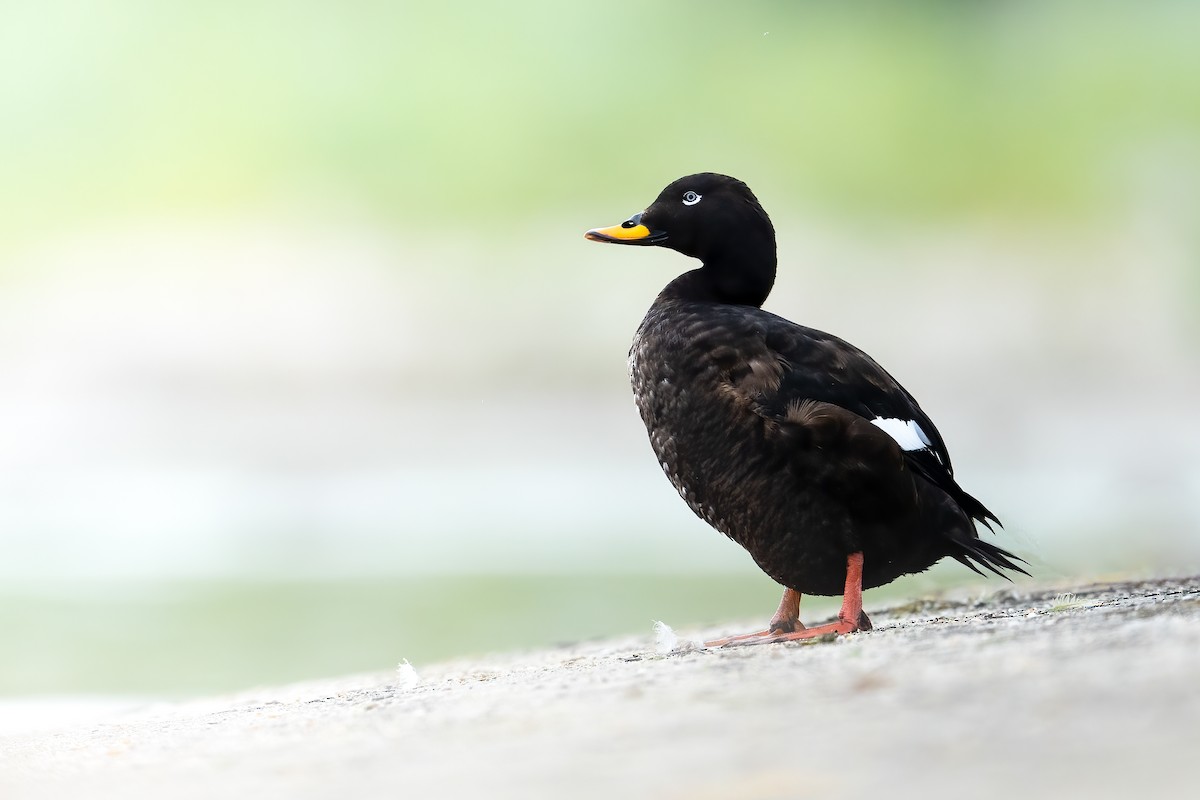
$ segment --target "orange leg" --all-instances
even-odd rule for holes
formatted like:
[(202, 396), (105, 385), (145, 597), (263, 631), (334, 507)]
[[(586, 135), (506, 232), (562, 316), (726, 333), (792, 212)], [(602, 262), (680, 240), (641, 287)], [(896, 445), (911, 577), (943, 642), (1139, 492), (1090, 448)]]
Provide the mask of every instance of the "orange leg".
[(706, 647), (718, 647), (740, 642), (749, 643), (749, 640), (771, 637), (781, 633), (789, 633), (799, 630), (804, 630), (804, 626), (799, 622), (799, 610), (801, 595), (798, 591), (788, 588), (784, 592), (777, 610), (771, 619), (767, 630), (733, 636), (704, 643)]
[[(760, 644), (789, 641), (818, 637), (832, 633), (842, 634), (871, 629), (871, 624), (862, 608), (862, 577), (863, 553), (857, 552), (848, 556), (842, 607), (835, 622), (807, 629), (798, 620), (799, 593), (795, 592), (794, 613), (789, 615), (793, 608), (789, 603), (789, 590), (785, 592), (784, 597), (768, 631), (709, 642), (705, 646), (712, 647), (741, 644)], [(788, 631), (781, 623), (790, 618), (794, 621), (794, 628)]]

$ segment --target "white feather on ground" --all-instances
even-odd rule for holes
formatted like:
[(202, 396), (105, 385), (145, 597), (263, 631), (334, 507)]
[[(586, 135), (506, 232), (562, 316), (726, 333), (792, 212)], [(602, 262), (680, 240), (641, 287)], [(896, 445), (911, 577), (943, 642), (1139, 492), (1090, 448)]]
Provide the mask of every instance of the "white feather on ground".
[(704, 649), (703, 643), (679, 637), (667, 623), (660, 621), (654, 621), (654, 627), (657, 653), (662, 654), (681, 653)]
[(397, 683), (399, 688), (405, 690), (411, 689), (419, 685), (420, 679), (415, 669), (406, 658), (397, 666)]

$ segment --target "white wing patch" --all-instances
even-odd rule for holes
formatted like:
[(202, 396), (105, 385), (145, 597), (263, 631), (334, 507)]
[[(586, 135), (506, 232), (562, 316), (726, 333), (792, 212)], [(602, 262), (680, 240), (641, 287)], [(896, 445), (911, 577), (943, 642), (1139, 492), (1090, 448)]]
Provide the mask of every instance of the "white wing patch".
[(925, 433), (915, 421), (890, 418), (878, 417), (870, 421), (894, 439), (904, 451), (911, 451), (925, 449), (931, 446), (931, 442)]

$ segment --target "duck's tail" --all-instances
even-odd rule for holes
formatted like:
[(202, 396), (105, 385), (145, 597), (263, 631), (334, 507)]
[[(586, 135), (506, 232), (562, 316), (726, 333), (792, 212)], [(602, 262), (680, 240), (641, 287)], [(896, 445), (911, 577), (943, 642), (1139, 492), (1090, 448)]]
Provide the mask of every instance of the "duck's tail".
[(998, 518), (978, 500), (963, 490), (955, 483), (952, 491), (948, 492), (952, 498), (969, 518), (987, 527), (989, 531), (995, 532), (993, 524), (1003, 529), (1003, 525)]
[[(994, 532), (992, 524), (1003, 527), (998, 518), (979, 501), (955, 485), (955, 492), (950, 493), (949, 497), (958, 512), (960, 523), (951, 527), (949, 555), (981, 576), (985, 574), (980, 567), (1006, 579), (1010, 579), (1003, 570), (1009, 570), (1030, 575), (1020, 564), (1028, 564), (1025, 560), (1006, 550), (980, 538), (974, 523), (979, 523), (988, 528), (989, 532)], [(949, 503), (942, 507), (947, 510)]]
[(1010, 570), (1030, 575), (1025, 569), (1015, 562), (1027, 563), (1025, 560), (991, 543), (978, 538), (973, 538), (967, 541), (954, 540), (959, 550), (951, 553), (952, 557), (970, 569), (981, 575), (985, 574), (979, 567), (983, 567), (999, 576), (1011, 580), (1002, 570)]

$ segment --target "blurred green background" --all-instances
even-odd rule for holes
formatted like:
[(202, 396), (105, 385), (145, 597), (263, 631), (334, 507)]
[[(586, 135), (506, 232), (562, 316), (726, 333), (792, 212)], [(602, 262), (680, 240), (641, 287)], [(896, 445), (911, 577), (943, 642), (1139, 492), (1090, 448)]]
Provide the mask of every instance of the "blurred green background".
[[(961, 480), (1007, 522), (1001, 543), (1030, 558), (1040, 579), (1194, 569), (1200, 561), (1200, 372), (1200, 6), (1187, 2), (831, 3), (511, 3), (50, 2), (6, 8), (0, 49), (0, 695), (178, 695), (423, 662), (455, 655), (648, 630), (656, 617), (676, 625), (768, 617), (779, 593), (739, 549), (693, 518), (658, 472), (628, 392), (624, 351), (648, 303), (687, 262), (672, 252), (615, 250), (584, 243), (583, 230), (621, 221), (679, 175), (713, 169), (746, 179), (777, 222), (782, 270), (769, 310), (846, 337), (877, 357), (917, 395), (947, 436)], [(868, 605), (945, 587), (999, 588), (952, 564), (868, 594)]]

